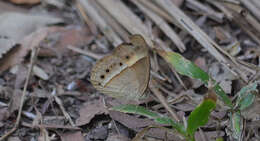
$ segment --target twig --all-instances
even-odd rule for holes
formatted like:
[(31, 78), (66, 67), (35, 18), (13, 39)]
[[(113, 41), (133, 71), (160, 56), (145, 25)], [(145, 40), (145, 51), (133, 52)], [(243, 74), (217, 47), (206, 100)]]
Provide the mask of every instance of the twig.
[(224, 6), (218, 2), (214, 0), (208, 0), (206, 1), (214, 5), (215, 6), (224, 13), (229, 20), (232, 20), (233, 18), (233, 16), (231, 12)]
[(39, 128), (39, 129), (43, 127), (43, 128), (50, 129), (58, 129), (56, 128), (61, 129), (65, 129), (76, 130), (80, 130), (80, 128), (71, 126), (67, 126), (57, 125), (43, 125), (45, 124), (38, 125), (34, 125), (24, 122), (21, 123), (22, 125), (23, 126), (31, 128)]
[(54, 90), (52, 94), (54, 97), (55, 102), (58, 104), (62, 112), (66, 119), (68, 119), (71, 125), (74, 126), (75, 126), (75, 125), (70, 116), (66, 111), (63, 105), (61, 99), (60, 101), (60, 97), (59, 99), (58, 96), (56, 94), (56, 90)]
[(113, 28), (115, 32), (119, 34), (123, 39), (124, 41), (129, 42), (129, 34), (115, 19), (104, 9), (98, 4), (97, 3), (95, 0), (90, 0), (91, 4), (93, 4), (93, 5), (97, 10), (99, 13), (109, 25)]
[(138, 0), (133, 0), (135, 1), (131, 1), (133, 2), (149, 17), (153, 20), (162, 31), (172, 40), (180, 51), (183, 52), (187, 49), (186, 48), (185, 46), (181, 40), (175, 32), (161, 17), (157, 15), (147, 8), (141, 4)]
[(206, 35), (206, 33), (201, 30), (191, 19), (187, 16), (177, 7), (169, 0), (162, 0), (164, 1), (158, 0), (153, 0), (157, 3), (162, 7), (167, 10), (172, 17), (181, 25), (183, 29), (189, 32), (197, 41), (213, 55), (218, 61), (227, 63), (227, 61), (225, 57), (218, 52), (214, 45), (217, 46), (215, 42)]
[(71, 49), (71, 50), (84, 55), (88, 56), (97, 60), (101, 59), (103, 56), (104, 55), (99, 55), (94, 53), (83, 50), (79, 48), (74, 47), (70, 45), (66, 47), (69, 49)]
[(25, 98), (27, 89), (29, 82), (30, 78), (32, 74), (33, 67), (35, 63), (36, 59), (39, 49), (40, 48), (36, 47), (32, 49), (30, 61), (30, 65), (27, 75), (25, 83), (23, 90), (22, 96), (21, 98), (20, 105), (18, 113), (16, 120), (16, 122), (13, 128), (0, 138), (0, 141), (2, 141), (7, 137), (13, 133), (18, 128), (21, 118), (22, 110), (24, 103)]
[(142, 3), (144, 6), (151, 10), (155, 13), (169, 22), (174, 23), (175, 23), (175, 22), (167, 12), (163, 11), (164, 10), (160, 8), (151, 1), (143, 0), (139, 0), (138, 2)]
[(223, 21), (224, 15), (223, 13), (219, 13), (215, 11), (211, 8), (204, 5), (198, 1), (194, 0), (186, 0), (186, 3), (187, 7), (188, 7), (198, 12), (203, 12), (203, 14), (205, 13), (208, 17), (220, 23), (224, 22)]
[(252, 11), (251, 12), (260, 22), (260, 10), (253, 4), (255, 3), (253, 3), (249, 0), (240, 0), (242, 4), (246, 7), (248, 7), (246, 8), (250, 10), (248, 11)]
[(260, 9), (260, 1), (258, 0), (251, 0), (254, 5), (259, 9)]
[[(237, 69), (242, 69), (238, 66), (240, 66), (234, 57), (232, 56), (228, 53), (211, 39), (207, 34), (203, 31), (187, 16), (177, 7), (169, 0), (162, 0), (164, 1), (158, 0), (152, 0), (159, 4), (163, 8), (168, 10), (169, 14), (181, 24), (183, 28), (184, 29), (190, 33), (202, 46), (208, 50), (210, 54), (214, 56), (217, 60), (225, 66), (231, 71), (230, 66), (234, 67)], [(235, 76), (239, 76), (240, 77), (238, 74), (239, 71), (237, 71), (235, 72)], [(247, 81), (247, 78), (242, 77), (241, 76), (242, 80)], [(220, 53), (220, 52), (227, 56), (230, 59), (228, 59)], [(241, 70), (240, 70), (241, 73), (243, 71)]]
[(149, 87), (154, 94), (155, 96), (156, 94), (156, 96), (164, 107), (166, 108), (164, 109), (167, 109), (172, 117), (178, 122), (180, 121), (175, 111), (171, 108), (169, 106), (166, 99), (165, 98), (162, 94), (158, 89), (157, 87), (156, 89), (156, 81), (152, 79), (151, 81), (150, 79)]
[(96, 23), (99, 28), (104, 34), (111, 43), (115, 46), (116, 46), (122, 43), (122, 41), (121, 39), (114, 31), (109, 25), (108, 26), (105, 20), (104, 22), (104, 20), (99, 14), (96, 10), (91, 4), (89, 1), (90, 0), (78, 0), (78, 1), (84, 8), (84, 9), (92, 20)]
[(132, 34), (139, 34), (143, 36), (149, 46), (152, 47), (153, 44), (151, 40), (150, 35), (147, 28), (143, 23), (140, 18), (136, 16), (126, 5), (121, 2), (123, 1), (115, 0), (96, 0), (99, 4), (107, 10), (116, 20)]
[(249, 13), (245, 13), (245, 9), (238, 5), (235, 5), (223, 3), (223, 5), (225, 5), (232, 14), (234, 18), (232, 20), (238, 24), (243, 30), (244, 31), (251, 37), (260, 45), (260, 33), (259, 35), (260, 29), (260, 25), (256, 19)]
[(91, 21), (84, 11), (84, 10), (81, 4), (77, 2), (76, 1), (76, 6), (79, 12), (79, 15), (82, 16), (82, 17), (85, 22), (89, 27), (91, 32), (95, 35), (99, 32), (97, 32), (97, 28), (96, 25), (92, 22), (94, 21)]

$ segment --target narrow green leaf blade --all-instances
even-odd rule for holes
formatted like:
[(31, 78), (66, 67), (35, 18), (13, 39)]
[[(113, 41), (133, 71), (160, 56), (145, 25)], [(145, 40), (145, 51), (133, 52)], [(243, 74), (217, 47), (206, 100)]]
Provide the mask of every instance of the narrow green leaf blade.
[[(202, 81), (203, 83), (207, 84), (210, 78), (210, 76), (205, 72), (193, 63), (186, 59), (184, 57), (177, 53), (173, 52), (166, 52), (157, 50), (158, 53), (169, 63), (173, 66), (178, 73), (188, 76), (194, 79), (198, 79)], [(232, 108), (233, 106), (231, 101), (222, 88), (217, 84), (218, 85), (215, 85), (214, 89), (216, 93), (226, 105)]]
[(211, 99), (204, 99), (202, 103), (195, 108), (189, 116), (188, 121), (187, 131), (189, 135), (193, 136), (195, 132), (198, 128), (198, 127), (203, 126), (208, 122), (208, 119), (211, 112), (216, 106), (216, 101), (215, 101)]
[(231, 117), (231, 121), (232, 137), (233, 137), (238, 140), (240, 140), (242, 136), (243, 122), (243, 118), (241, 116), (240, 112), (236, 112), (232, 114), (231, 113), (230, 119)]
[(149, 118), (154, 120), (156, 122), (160, 124), (163, 124), (171, 126), (175, 129), (180, 133), (185, 136), (185, 130), (183, 125), (172, 120), (171, 118), (167, 117), (161, 115), (146, 109), (143, 107), (137, 105), (133, 105), (129, 104), (127, 105), (123, 105), (112, 107), (111, 110), (113, 110), (125, 113), (129, 113), (141, 115)]

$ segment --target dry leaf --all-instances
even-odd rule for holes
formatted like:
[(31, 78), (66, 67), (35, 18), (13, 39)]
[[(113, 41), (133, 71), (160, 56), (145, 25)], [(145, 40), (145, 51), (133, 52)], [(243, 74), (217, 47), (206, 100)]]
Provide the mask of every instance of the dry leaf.
[(9, 108), (0, 108), (0, 121), (4, 120), (5, 119), (9, 116), (8, 109)]
[(1, 44), (0, 49), (0, 60), (2, 58), (4, 54), (5, 54), (9, 51), (15, 46), (15, 42), (12, 41), (8, 39), (1, 37), (0, 38), (0, 46)]
[[(23, 60), (23, 57), (27, 55), (28, 51), (35, 46), (39, 44), (39, 43), (44, 37), (46, 33), (42, 31), (43, 30), (33, 33), (35, 31), (40, 27), (42, 27), (51, 24), (59, 23), (63, 20), (46, 15), (33, 15), (18, 13), (5, 13), (0, 15), (0, 49), (0, 73), (12, 66), (19, 63)], [(2, 59), (3, 55), (6, 55)]]
[(120, 135), (111, 135), (113, 136), (109, 136), (106, 141), (130, 141), (130, 139), (124, 136)]
[(34, 4), (38, 4), (42, 1), (40, 0), (10, 0), (12, 3), (17, 4), (30, 4), (30, 5)]
[[(137, 132), (141, 131), (144, 128), (151, 125), (157, 125), (156, 123), (148, 119), (143, 119), (128, 115), (128, 114), (118, 112), (114, 111), (109, 111), (109, 114), (111, 118), (119, 122), (125, 126)], [(165, 138), (166, 132), (163, 130), (156, 128), (151, 128), (147, 133), (149, 136), (163, 139)], [(180, 137), (179, 139), (178, 135), (173, 135), (172, 133), (168, 133), (167, 131), (167, 136), (169, 140), (170, 141), (180, 140)], [(159, 125), (157, 126), (161, 126), (163, 125)]]
[(61, 137), (61, 141), (85, 141), (83, 136), (81, 132), (82, 131), (79, 131), (75, 132), (71, 132), (65, 133), (60, 136)]
[(97, 115), (103, 114), (107, 114), (108, 112), (101, 100), (93, 100), (95, 101), (91, 101), (84, 103), (85, 104), (81, 107), (80, 112), (80, 117), (76, 120), (76, 124), (77, 126), (81, 126), (89, 123), (94, 116)]
[(43, 48), (40, 50), (39, 55), (40, 56), (56, 56), (57, 54), (58, 53), (62, 55), (70, 55), (74, 54), (66, 47), (70, 45), (75, 47), (89, 44), (91, 42), (94, 40), (94, 37), (87, 28), (83, 28), (78, 26), (69, 26), (67, 27), (50, 27), (48, 32), (48, 36), (47, 40), (49, 40), (54, 42), (49, 42), (50, 45), (46, 44), (43, 44)]
[(34, 65), (33, 70), (34, 75), (35, 75), (44, 80), (48, 80), (49, 78), (48, 74), (41, 68), (36, 65)]
[(28, 35), (38, 29), (38, 28), (53, 24), (61, 23), (63, 21), (60, 19), (52, 16), (46, 15), (34, 15), (18, 13), (10, 13), (12, 12), (8, 13), (0, 14), (0, 36), (3, 37), (4, 37), (17, 43), (18, 43), (27, 35)]
[(21, 45), (16, 47), (10, 51), (5, 55), (5, 57), (0, 60), (0, 74), (7, 69), (13, 66), (22, 62), (24, 58), (31, 49), (39, 45), (42, 40), (44, 40), (47, 35), (47, 31), (46, 28), (41, 28), (43, 29), (40, 29), (27, 36), (21, 41)]
[(20, 137), (9, 137), (7, 141), (22, 141), (18, 138)]

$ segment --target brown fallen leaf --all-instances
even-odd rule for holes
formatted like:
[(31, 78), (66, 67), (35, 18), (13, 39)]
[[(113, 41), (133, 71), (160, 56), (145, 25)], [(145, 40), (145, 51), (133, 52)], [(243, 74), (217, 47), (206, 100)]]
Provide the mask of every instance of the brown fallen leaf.
[(9, 113), (8, 112), (8, 108), (0, 108), (0, 121), (4, 120), (4, 118), (5, 120), (7, 116), (8, 118)]
[(88, 44), (93, 41), (95, 37), (93, 36), (87, 28), (85, 28), (78, 26), (73, 26), (61, 27), (56, 26), (48, 28), (48, 32), (47, 41), (53, 41), (42, 45), (44, 47), (40, 50), (39, 55), (40, 56), (56, 56), (58, 53), (62, 55), (73, 55), (73, 54), (68, 48), (67, 50), (67, 46), (73, 46), (75, 47), (84, 45)]
[(21, 41), (21, 45), (18, 46), (13, 49), (6, 54), (5, 53), (5, 57), (0, 60), (0, 74), (4, 71), (13, 66), (22, 62), (24, 58), (28, 53), (31, 49), (39, 45), (41, 41), (43, 41), (47, 35), (47, 31), (45, 27), (34, 32), (27, 36)]
[(87, 124), (91, 121), (91, 119), (95, 117), (95, 115), (107, 114), (108, 112), (106, 108), (102, 102), (101, 100), (93, 100), (95, 101), (91, 101), (84, 103), (84, 104), (81, 108), (79, 112), (80, 116), (76, 121), (76, 126), (81, 126)]
[(17, 4), (28, 4), (33, 5), (34, 4), (38, 4), (42, 1), (40, 0), (10, 0), (12, 3)]
[[(137, 132), (141, 131), (145, 127), (153, 125), (161, 126), (163, 125), (158, 125), (154, 122), (148, 119), (143, 119), (128, 115), (128, 114), (118, 112), (114, 111), (109, 111), (109, 114), (111, 118), (117, 121), (127, 127)], [(174, 135), (172, 132), (170, 133), (160, 129), (156, 128), (152, 128), (145, 134), (149, 136), (158, 138), (162, 139), (166, 138), (165, 137), (166, 134), (169, 141), (181, 140), (178, 135)]]
[(83, 136), (81, 132), (82, 131), (77, 131), (75, 132), (67, 132), (60, 135), (61, 139), (61, 141), (85, 141)]
[(10, 40), (5, 38), (6, 37), (0, 37), (0, 46), (1, 44), (0, 49), (0, 60), (2, 58), (4, 54), (5, 54), (9, 51), (14, 47), (15, 47), (15, 43), (14, 42)]
[(20, 137), (9, 137), (7, 141), (22, 141), (18, 138)]
[(108, 137), (106, 141), (130, 141), (130, 139), (124, 136), (120, 135), (112, 135)]
[[(16, 43), (20, 43), (21, 40), (26, 36), (40, 28), (49, 25), (60, 23), (62, 23), (62, 20), (59, 18), (54, 17), (49, 15), (36, 15), (26, 14), (20, 13), (10, 12), (8, 13), (4, 13), (0, 15), (0, 35), (1, 37), (12, 41)], [(15, 24), (18, 23), (20, 24)]]

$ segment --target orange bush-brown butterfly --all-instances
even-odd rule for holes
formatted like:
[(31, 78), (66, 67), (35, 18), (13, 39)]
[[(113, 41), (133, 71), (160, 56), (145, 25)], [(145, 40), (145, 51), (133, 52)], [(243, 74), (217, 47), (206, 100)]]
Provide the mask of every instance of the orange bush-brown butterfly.
[(108, 95), (112, 97), (130, 100), (136, 100), (140, 99), (147, 88), (149, 82), (150, 72), (150, 61), (148, 53), (148, 47), (144, 39), (141, 35), (132, 35), (130, 38), (131, 43), (123, 43), (116, 47), (110, 55), (106, 56), (99, 60), (97, 62), (93, 68), (91, 74), (90, 80), (94, 87), (101, 92)]

